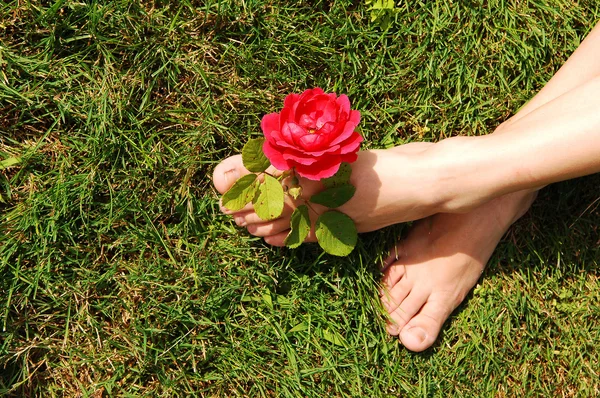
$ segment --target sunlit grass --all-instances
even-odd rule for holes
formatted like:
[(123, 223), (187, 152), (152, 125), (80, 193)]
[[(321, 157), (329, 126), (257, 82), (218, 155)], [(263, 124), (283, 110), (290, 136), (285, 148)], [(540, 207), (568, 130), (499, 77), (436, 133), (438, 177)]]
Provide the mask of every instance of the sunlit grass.
[(500, 245), (479, 286), (450, 320), (433, 349), (413, 355), (385, 333), (377, 295), (378, 260), (405, 228), (401, 226), (361, 236), (357, 250), (346, 259), (332, 258), (311, 245), (295, 250), (273, 249), (239, 229), (218, 211), (218, 198), (209, 180), (218, 160), (239, 151), (248, 138), (260, 134), (259, 121), (264, 114), (280, 107), (285, 94), (317, 86), (348, 95), (361, 114), (365, 147), (380, 148), (413, 141), (435, 141), (448, 136), (486, 134), (525, 103), (549, 79), (600, 17), (600, 7), (596, 1), (508, 2), (402, 2), (396, 19), (387, 32), (369, 23), (369, 13), (360, 2), (190, 2), (13, 2), (0, 4), (0, 394), (20, 396), (598, 396), (600, 318), (598, 176), (550, 186)]

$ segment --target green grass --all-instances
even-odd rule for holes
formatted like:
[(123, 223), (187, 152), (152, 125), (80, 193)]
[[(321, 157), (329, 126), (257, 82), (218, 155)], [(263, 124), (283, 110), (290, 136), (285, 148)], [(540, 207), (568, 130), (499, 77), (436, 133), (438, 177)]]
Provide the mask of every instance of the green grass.
[(175, 1), (136, 2), (11, 1), (0, 4), (0, 163), (11, 166), (0, 171), (0, 395), (15, 396), (468, 396), (592, 396), (600, 394), (600, 308), (598, 175), (558, 184), (543, 191), (530, 213), (514, 226), (496, 251), (480, 284), (447, 323), (438, 342), (423, 354), (412, 354), (386, 334), (377, 295), (378, 260), (405, 228), (400, 226), (361, 236), (357, 250), (346, 259), (329, 257), (311, 245), (295, 250), (273, 249), (235, 227), (231, 219), (220, 214), (209, 176), (219, 160), (240, 150), (245, 140), (258, 135), (261, 115), (279, 108), (285, 95), (316, 86), (348, 95), (363, 115), (364, 147), (379, 148), (412, 141), (435, 141), (448, 136), (486, 134), (522, 106), (550, 78), (600, 18), (598, 1), (449, 1), (402, 2), (395, 21), (387, 32), (369, 23), (369, 13), (361, 2)]

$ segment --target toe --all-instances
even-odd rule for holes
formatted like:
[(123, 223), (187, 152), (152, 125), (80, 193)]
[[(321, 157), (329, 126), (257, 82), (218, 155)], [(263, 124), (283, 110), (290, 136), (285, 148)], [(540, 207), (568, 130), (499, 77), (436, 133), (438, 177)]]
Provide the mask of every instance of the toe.
[(239, 178), (250, 173), (243, 166), (241, 154), (224, 159), (216, 168), (213, 173), (213, 183), (216, 189), (222, 194), (226, 192)]
[(278, 234), (282, 232), (290, 229), (290, 223), (289, 219), (278, 219), (272, 221), (260, 223), (250, 224), (246, 227), (249, 233), (255, 236), (261, 237), (265, 237)]
[(400, 254), (402, 250), (402, 243), (398, 242), (390, 251), (390, 252), (387, 257), (383, 261), (382, 266), (381, 268), (383, 272), (385, 272), (395, 263), (400, 259)]
[(382, 278), (382, 282), (383, 286), (389, 290), (399, 282), (406, 272), (406, 266), (402, 263), (398, 262), (386, 268), (383, 274)]
[[(289, 221), (288, 223), (288, 229), (278, 233), (269, 235), (264, 237), (264, 241), (269, 245), (281, 247), (285, 246), (285, 240), (288, 235), (290, 231), (289, 226)], [(304, 242), (316, 242), (316, 237), (314, 234), (314, 230), (312, 230), (307, 237)]]
[(390, 322), (387, 327), (388, 332), (393, 335), (398, 335), (403, 329), (419, 311), (426, 302), (427, 300), (427, 292), (417, 290), (413, 290), (400, 304), (395, 310), (390, 313)]
[(413, 284), (411, 282), (408, 278), (401, 278), (398, 282), (391, 286), (386, 284), (381, 296), (381, 301), (384, 307), (389, 314), (393, 313), (402, 303), (407, 296), (408, 296), (412, 289)]
[(435, 337), (432, 338), (427, 329), (420, 326), (406, 326), (400, 333), (400, 339), (403, 345), (409, 350), (415, 352), (420, 352), (426, 349), (432, 345), (435, 340)]
[(245, 227), (247, 224), (246, 217), (247, 217), (249, 213), (245, 212), (247, 213), (239, 212), (241, 213), (237, 213), (233, 214), (233, 219), (236, 224), (240, 227)]
[[(234, 216), (236, 223), (238, 218), (241, 219), (243, 218), (243, 222), (244, 226), (255, 224), (265, 224), (266, 220), (261, 219), (253, 210), (246, 212), (240, 213), (236, 213)], [(280, 217), (276, 219), (266, 221), (269, 223), (280, 220), (286, 220), (287, 224), (287, 229), (291, 228), (290, 227), (290, 216), (293, 210), (286, 206), (283, 211)], [(243, 226), (239, 224), (238, 224), (238, 225)]]
[(264, 240), (267, 244), (274, 246), (282, 247), (285, 246), (285, 240), (290, 231), (289, 228), (288, 230), (269, 236), (265, 237)]
[(430, 347), (435, 341), (444, 323), (447, 319), (454, 309), (454, 306), (447, 301), (443, 300), (438, 301), (434, 300), (429, 300), (423, 307), (402, 329), (399, 336), (402, 343), (407, 349), (416, 352), (422, 351)]

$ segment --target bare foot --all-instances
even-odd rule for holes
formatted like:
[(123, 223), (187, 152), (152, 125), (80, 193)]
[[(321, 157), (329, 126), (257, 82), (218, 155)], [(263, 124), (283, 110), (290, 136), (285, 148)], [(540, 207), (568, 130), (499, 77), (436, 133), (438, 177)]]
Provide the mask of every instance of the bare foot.
[(405, 240), (397, 244), (387, 261), (382, 282), (383, 286), (382, 302), (390, 316), (388, 332), (393, 335), (398, 335), (404, 346), (411, 351), (423, 351), (434, 343), (444, 323), (457, 306), (461, 303), (480, 277), (486, 264), (500, 240), (509, 227), (513, 223), (526, 212), (535, 198), (536, 193), (516, 192), (493, 200), (465, 214), (440, 213), (416, 223)]
[[(359, 232), (368, 232), (401, 222), (421, 218), (435, 213), (435, 195), (430, 192), (435, 185), (432, 181), (431, 171), (420, 156), (432, 143), (412, 143), (388, 150), (372, 150), (359, 152), (358, 160), (351, 165), (353, 170), (351, 181), (356, 188), (356, 192), (353, 198), (338, 209), (353, 219)], [(266, 222), (261, 220), (250, 205), (239, 211), (233, 213), (222, 207), (224, 212), (233, 216), (237, 225), (244, 227), (253, 235), (263, 237), (268, 244), (282, 246), (290, 228), (290, 217), (295, 207), (323, 188), (320, 182), (301, 178), (300, 182), (303, 188), (303, 198), (295, 201), (287, 197), (283, 213), (278, 219)], [(214, 169), (213, 180), (216, 189), (221, 193), (226, 192), (238, 178), (249, 173), (243, 166), (241, 156), (237, 155), (224, 160)], [(318, 205), (310, 205), (317, 213), (309, 212), (314, 226), (317, 217), (326, 209)], [(281, 173), (273, 168), (267, 171), (275, 175)], [(307, 240), (314, 241), (314, 235), (312, 231)]]

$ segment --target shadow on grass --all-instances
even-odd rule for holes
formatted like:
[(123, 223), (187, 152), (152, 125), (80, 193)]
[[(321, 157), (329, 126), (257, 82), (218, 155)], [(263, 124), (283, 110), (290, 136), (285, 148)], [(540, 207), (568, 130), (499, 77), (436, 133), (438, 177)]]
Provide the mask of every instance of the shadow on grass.
[[(533, 263), (547, 264), (549, 273), (558, 271), (567, 276), (571, 273), (584, 271), (598, 274), (597, 262), (600, 246), (600, 193), (597, 188), (600, 184), (600, 174), (598, 174), (550, 185), (542, 190), (529, 212), (510, 229), (497, 249), (493, 263), (502, 263), (501, 267), (491, 266), (486, 273), (488, 275), (500, 272), (508, 273), (523, 267), (531, 267)], [(560, 254), (560, 264), (556, 264), (557, 254)]]
[[(597, 262), (599, 241), (598, 226), (600, 222), (600, 199), (596, 188), (600, 185), (600, 174), (551, 185), (541, 191), (531, 210), (514, 225), (504, 237), (493, 255), (489, 265), (479, 281), (499, 273), (511, 274), (520, 268), (529, 267), (539, 274), (540, 263), (549, 269), (543, 269), (544, 273), (560, 272), (565, 278), (581, 271), (598, 274)], [(275, 261), (282, 256), (290, 256), (294, 259), (279, 275), (280, 285), (275, 288), (277, 294), (288, 294), (293, 285), (284, 283), (293, 274), (313, 279), (318, 275), (333, 275), (350, 278), (360, 278), (366, 273), (370, 274), (373, 280), (378, 281), (381, 273), (378, 265), (395, 242), (406, 233), (410, 224), (401, 224), (362, 235), (355, 251), (346, 258), (337, 258), (324, 254), (316, 244), (304, 245), (301, 249), (293, 250), (282, 249), (269, 255)], [(472, 291), (445, 323), (435, 344), (418, 355), (425, 359), (435, 354), (445, 340), (444, 336), (451, 330), (452, 324), (467, 307), (473, 296)], [(561, 263), (556, 267), (547, 265), (555, 263), (557, 252), (561, 252)], [(378, 318), (376, 304), (370, 303), (373, 307), (372, 317)], [(326, 284), (322, 284), (323, 293), (330, 289)], [(380, 308), (381, 320), (385, 319), (385, 312)]]

